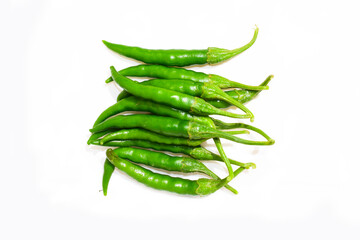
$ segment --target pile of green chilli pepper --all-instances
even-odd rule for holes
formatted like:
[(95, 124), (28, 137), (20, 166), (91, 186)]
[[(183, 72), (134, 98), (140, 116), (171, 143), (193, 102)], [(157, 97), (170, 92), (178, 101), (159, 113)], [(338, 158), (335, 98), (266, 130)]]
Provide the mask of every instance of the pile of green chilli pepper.
[[(273, 77), (271, 74), (260, 86), (251, 86), (232, 81), (218, 75), (192, 71), (181, 67), (192, 65), (213, 64), (227, 60), (250, 48), (256, 40), (258, 33), (257, 26), (252, 40), (244, 46), (233, 50), (217, 48), (210, 48), (203, 50), (183, 50), (179, 49), (163, 50), (153, 50), (110, 43), (103, 41), (108, 48), (122, 55), (147, 63), (141, 65), (129, 67), (118, 71), (111, 65), (111, 76), (106, 82), (115, 81), (123, 90), (118, 96), (116, 103), (103, 111), (94, 123), (88, 143), (107, 147), (102, 186), (104, 195), (107, 195), (108, 184), (115, 167), (140, 182), (152, 188), (183, 194), (198, 195), (208, 195), (224, 187), (236, 194), (236, 190), (229, 185), (230, 181), (245, 169), (257, 167), (254, 163), (243, 163), (232, 159), (228, 159), (221, 144), (220, 137), (235, 142), (250, 145), (271, 145), (275, 142), (264, 132), (258, 128), (244, 123), (227, 123), (214, 118), (209, 115), (220, 115), (234, 118), (254, 120), (254, 115), (244, 104), (255, 98), (263, 90), (268, 89), (268, 84)], [(228, 169), (228, 177), (221, 179), (202, 162), (208, 160), (223, 161)], [(165, 175), (169, 171), (173, 171), (185, 173), (201, 173), (210, 177), (192, 180)], [(263, 141), (248, 140), (240, 137), (239, 134), (248, 134), (250, 129), (264, 137)], [(208, 139), (213, 139), (220, 155), (211, 152), (200, 145)], [(137, 164), (144, 165), (167, 171), (163, 174), (156, 173)], [(241, 110), (241, 114), (227, 111), (226, 108), (234, 106)], [(140, 82), (132, 80), (127, 77), (146, 77), (150, 79)], [(185, 156), (172, 156), (162, 152), (180, 153)], [(232, 165), (237, 166), (235, 172)]]

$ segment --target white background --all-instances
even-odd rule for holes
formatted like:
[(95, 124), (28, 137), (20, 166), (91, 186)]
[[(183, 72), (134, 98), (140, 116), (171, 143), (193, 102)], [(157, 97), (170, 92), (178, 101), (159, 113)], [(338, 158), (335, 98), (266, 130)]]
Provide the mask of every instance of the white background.
[[(360, 19), (356, 1), (191, 1), (47, 1), (5, 0), (0, 3), (1, 36), (0, 40), (1, 92), (1, 196), (0, 215), (2, 239), (107, 239), (111, 238), (166, 239), (231, 239), (359, 239), (360, 216), (359, 171), (359, 100), (360, 90), (359, 67)], [(105, 149), (85, 145), (91, 126), (100, 112), (115, 102), (118, 90), (114, 84), (105, 85), (104, 81), (109, 75), (109, 66), (114, 65), (118, 70), (138, 63), (113, 53), (102, 44), (101, 40), (149, 48), (164, 48), (204, 49), (210, 46), (233, 49), (251, 40), (255, 23), (260, 29), (258, 39), (252, 48), (224, 64), (191, 69), (221, 75), (236, 81), (254, 85), (259, 84), (270, 74), (275, 74), (269, 90), (261, 93), (257, 99), (247, 105), (255, 115), (254, 125), (260, 127), (276, 140), (276, 144), (269, 147), (245, 146), (224, 141), (225, 149), (229, 156), (245, 162), (254, 161), (258, 167), (239, 176), (230, 184), (239, 190), (239, 195), (233, 195), (225, 189), (207, 197), (188, 197), (150, 189), (134, 181), (121, 172), (115, 172), (111, 181), (107, 198), (100, 193)], [(226, 175), (224, 165), (209, 162), (208, 166), (222, 176)], [(216, 150), (210, 141), (207, 147)]]

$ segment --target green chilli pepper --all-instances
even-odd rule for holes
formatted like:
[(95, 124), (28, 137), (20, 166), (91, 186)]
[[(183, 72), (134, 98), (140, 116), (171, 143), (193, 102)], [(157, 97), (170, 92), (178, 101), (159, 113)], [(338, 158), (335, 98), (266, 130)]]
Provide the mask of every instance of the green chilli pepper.
[[(158, 143), (169, 144), (182, 145), (193, 146), (197, 146), (209, 139), (192, 140), (188, 138), (178, 137), (165, 136), (157, 133), (142, 129), (138, 128), (133, 129), (124, 129), (110, 133), (105, 136), (100, 140), (100, 144), (103, 145), (108, 141), (119, 140), (125, 140), (134, 139), (143, 140), (147, 140)], [(250, 133), (246, 130), (239, 131), (225, 132), (232, 134), (246, 134)]]
[[(221, 88), (238, 88), (252, 90), (267, 90), (269, 86), (252, 86), (246, 85), (236, 82), (215, 74), (208, 74), (191, 70), (181, 68), (169, 67), (158, 65), (137, 65), (120, 70), (118, 73), (124, 76), (141, 77), (155, 78), (162, 79), (178, 79), (191, 80), (197, 82), (206, 82), (211, 83)], [(113, 81), (112, 76), (106, 80), (106, 83)]]
[(117, 101), (118, 102), (121, 100), (129, 97), (132, 96), (131, 94), (124, 90), (122, 91), (118, 94)]
[(154, 64), (158, 64), (168, 66), (178, 66), (182, 67), (197, 64), (215, 64), (229, 59), (243, 52), (252, 46), (256, 40), (259, 30), (257, 26), (256, 28), (252, 40), (247, 44), (242, 47), (233, 50), (221, 49), (223, 48), (209, 47), (208, 49), (200, 50), (184, 50), (180, 49), (158, 50), (145, 49), (138, 47), (127, 46), (118, 44), (114, 44), (103, 40), (103, 43), (110, 49), (122, 55), (141, 61), (145, 63)]
[(124, 129), (110, 133), (105, 136), (101, 139), (100, 140), (100, 145), (105, 145), (107, 142), (115, 140), (134, 140), (132, 139), (141, 140), (146, 140), (151, 141), (156, 143), (169, 144), (182, 145), (193, 146), (197, 146), (207, 140), (207, 139), (192, 140), (188, 138), (178, 137), (166, 136), (150, 131), (143, 129), (137, 128), (133, 128), (135, 129)]
[[(129, 160), (136, 163), (145, 164), (145, 165), (169, 171), (174, 171), (188, 173), (198, 172), (199, 173), (203, 173), (211, 177), (211, 178), (219, 180), (220, 178), (202, 163), (194, 159), (186, 157), (174, 157), (163, 153), (150, 151), (150, 150), (141, 149), (128, 147), (118, 148), (113, 151), (118, 157)], [(238, 193), (235, 189), (230, 186), (226, 184), (225, 187), (231, 191), (236, 194)]]
[[(213, 193), (222, 187), (229, 182), (228, 178), (221, 179), (221, 180), (201, 178), (197, 180), (191, 180), (180, 178), (171, 177), (167, 175), (155, 173), (128, 161), (117, 156), (112, 149), (108, 149), (106, 153), (108, 159), (115, 167), (124, 172), (131, 177), (144, 184), (155, 189), (164, 190), (180, 194), (201, 195), (207, 195)], [(234, 172), (234, 176), (236, 176), (245, 169), (240, 167)]]
[(114, 115), (127, 111), (144, 111), (152, 113), (159, 115), (172, 117), (185, 120), (191, 120), (205, 124), (214, 126), (214, 124), (209, 117), (199, 116), (195, 116), (189, 113), (172, 107), (147, 100), (139, 97), (131, 96), (132, 97), (125, 98), (111, 106), (101, 113), (97, 120), (95, 121), (94, 126), (102, 122), (108, 118)]
[(210, 83), (205, 83), (195, 82), (190, 80), (174, 79), (152, 79), (145, 81), (141, 82), (138, 84), (149, 86), (153, 86), (171, 90), (174, 91), (183, 93), (189, 95), (199, 97), (203, 99), (221, 100), (226, 102), (230, 105), (231, 104), (237, 107), (245, 112), (249, 111), (244, 105), (227, 94), (217, 86)]
[(105, 197), (107, 194), (108, 185), (111, 177), (114, 171), (115, 167), (113, 164), (106, 159), (104, 165), (104, 170), (102, 183), (103, 193)]
[(111, 70), (112, 76), (115, 82), (121, 86), (124, 89), (133, 95), (159, 103), (167, 105), (181, 110), (200, 115), (207, 115), (216, 114), (230, 117), (239, 118), (250, 118), (250, 120), (253, 120), (254, 116), (246, 107), (243, 107), (246, 114), (242, 115), (228, 112), (214, 107), (210, 104), (204, 101), (203, 99), (174, 91), (162, 88), (151, 86), (145, 86), (138, 83), (130, 79), (119, 74), (112, 65)]
[[(237, 101), (243, 104), (248, 102), (255, 98), (262, 90), (247, 90), (241, 89), (243, 90), (235, 90), (225, 91), (226, 94)], [(220, 100), (211, 100), (205, 99), (206, 101), (215, 107), (220, 108), (226, 108), (232, 105), (230, 103)], [(117, 101), (119, 101), (128, 97), (132, 96), (131, 94), (124, 90), (117, 96)], [(270, 75), (263, 83), (258, 86), (267, 86), (267, 85), (271, 80), (274, 76)]]
[(110, 128), (109, 130), (102, 131), (95, 133), (92, 134), (89, 138), (87, 142), (88, 145), (92, 143), (91, 142), (96, 140), (100, 138), (101, 137), (102, 137), (107, 134), (113, 132)]
[(90, 129), (90, 132), (95, 133), (111, 129), (117, 129), (142, 128), (154, 132), (168, 136), (182, 137), (192, 139), (201, 139), (218, 138), (216, 137), (227, 139), (232, 141), (249, 145), (272, 145), (274, 142), (273, 138), (267, 141), (253, 141), (240, 138), (213, 128), (209, 126), (192, 121), (182, 120), (173, 118), (154, 115), (140, 114), (134, 115), (119, 115), (108, 119)]
[[(137, 147), (148, 148), (160, 151), (166, 151), (174, 153), (182, 153), (192, 157), (196, 159), (203, 160), (212, 160), (219, 161), (223, 162), (223, 159), (218, 155), (200, 146), (173, 145), (158, 143), (153, 142), (145, 140), (123, 140), (121, 141), (117, 140), (113, 140), (103, 144), (102, 146), (117, 147)], [(247, 169), (251, 168), (255, 169), (257, 166), (253, 163), (245, 163), (239, 162), (235, 160), (229, 159), (230, 163)], [(99, 140), (94, 140), (90, 143), (96, 145), (101, 145)]]

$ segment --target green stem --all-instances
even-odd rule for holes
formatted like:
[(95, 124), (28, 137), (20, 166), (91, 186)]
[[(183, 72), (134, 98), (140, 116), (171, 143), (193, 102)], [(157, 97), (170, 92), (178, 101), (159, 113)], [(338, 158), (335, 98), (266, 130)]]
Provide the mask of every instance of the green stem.
[(254, 120), (254, 116), (252, 112), (246, 107), (243, 104), (231, 97), (219, 88), (210, 86), (206, 86), (209, 88), (211, 88), (210, 95), (206, 96), (207, 97), (213, 95), (213, 97), (227, 102), (237, 107), (249, 115), (250, 115), (250, 121), (253, 122)]
[(249, 134), (250, 132), (246, 130), (241, 130), (239, 131), (226, 131), (226, 133), (228, 133), (232, 135), (243, 134)]
[[(269, 88), (268, 84), (274, 77), (274, 75), (269, 75), (259, 86), (255, 86), (254, 88), (256, 87), (260, 88), (256, 90), (250, 89), (245, 89), (247, 90), (251, 90), (251, 92), (255, 92), (255, 94), (253, 94), (251, 99), (255, 98), (262, 90), (268, 90)], [(235, 90), (238, 95), (240, 95), (238, 91), (236, 90)], [(237, 85), (239, 86), (234, 86), (237, 87), (242, 88), (240, 87), (242, 86)], [(234, 85), (239, 84), (236, 82), (232, 82), (237, 84)], [(239, 99), (241, 99), (241, 96), (239, 96)]]
[(268, 90), (269, 88), (269, 86), (260, 86), (262, 85), (257, 86), (253, 86), (247, 85), (237, 82), (229, 80), (230, 83), (231, 81), (232, 87), (242, 88), (240, 89), (249, 90), (257, 91)]
[[(244, 170), (246, 168), (240, 167), (238, 169), (234, 171), (234, 178)], [(230, 183), (228, 182), (232, 180), (233, 179), (229, 180), (226, 178), (226, 180), (225, 184)]]
[[(232, 179), (228, 179), (230, 178), (228, 177), (221, 180), (217, 180), (219, 181), (215, 182), (214, 186), (212, 188), (211, 192), (213, 192), (219, 189), (229, 183)], [(239, 167), (234, 173), (234, 177), (235, 177), (243, 171), (244, 169), (243, 167)], [(200, 179), (199, 178), (198, 183), (202, 180)]]
[(221, 142), (219, 138), (213, 138), (215, 144), (220, 154), (220, 155), (224, 162), (228, 170), (229, 174), (229, 176), (227, 178), (228, 181), (231, 181), (234, 177), (234, 173), (231, 165), (229, 160), (226, 155), (223, 149)]
[(258, 34), (259, 28), (256, 26), (254, 34), (252, 40), (247, 44), (239, 48), (231, 50), (219, 48), (212, 47), (208, 48), (207, 59), (208, 64), (213, 64), (221, 62), (229, 59), (243, 52), (252, 46), (255, 42)]
[(271, 139), (272, 138), (266, 139), (269, 141), (256, 141), (243, 139), (226, 133), (227, 132), (215, 131), (214, 130), (214, 135), (217, 135), (217, 137), (227, 139), (235, 142), (244, 144), (249, 145), (271, 145), (275, 143), (275, 140)]
[(244, 115), (225, 111), (221, 109), (215, 108), (214, 106), (214, 114), (225, 116), (233, 118), (244, 119), (251, 118), (249, 119), (253, 118), (253, 114), (252, 113), (248, 113)]
[[(209, 169), (205, 170), (204, 173), (208, 175), (212, 178), (217, 180), (221, 180), (222, 179)], [(238, 191), (229, 185), (227, 183), (224, 187), (226, 188), (235, 194), (238, 194)]]
[(250, 125), (242, 123), (226, 123), (216, 119), (212, 119), (215, 124), (217, 129), (228, 129), (243, 128), (251, 130), (259, 134), (265, 138), (265, 139), (269, 141), (272, 140), (265, 132), (260, 129)]
[[(251, 162), (247, 163), (243, 163), (232, 159), (228, 158), (231, 164), (238, 166), (243, 167), (246, 169), (253, 168), (251, 169), (255, 169), (256, 168), (256, 164)], [(212, 158), (211, 160), (222, 161), (224, 160), (220, 157), (222, 156), (216, 155), (218, 154), (210, 153), (212, 154)]]
[[(243, 90), (233, 89), (235, 90), (226, 91), (224, 92), (232, 98), (241, 103), (244, 104), (254, 99), (261, 91), (261, 90), (256, 91), (254, 90)], [(231, 105), (227, 102), (220, 100), (215, 99), (209, 100), (211, 99), (206, 99), (207, 102), (214, 106), (218, 108), (226, 108), (230, 106)], [(264, 82), (260, 84), (260, 86), (267, 87), (269, 87), (267, 85), (271, 80), (271, 79), (275, 76), (272, 75), (268, 76)], [(232, 87), (234, 86), (230, 86), (228, 87)]]
[(202, 139), (211, 138), (223, 138), (232, 141), (248, 145), (271, 145), (275, 142), (272, 138), (267, 141), (256, 141), (243, 139), (238, 137), (214, 128), (201, 124), (199, 124), (195, 122), (190, 122), (188, 126), (187, 127), (187, 133), (190, 138), (195, 139), (199, 139), (204, 138)]
[(268, 90), (270, 88), (267, 86), (262, 84), (258, 86), (252, 86), (248, 85), (233, 81), (221, 76), (214, 74), (209, 74), (209, 79), (211, 80), (211, 84), (212, 83), (223, 89), (226, 88), (240, 88), (244, 90), (260, 91), (264, 90)]

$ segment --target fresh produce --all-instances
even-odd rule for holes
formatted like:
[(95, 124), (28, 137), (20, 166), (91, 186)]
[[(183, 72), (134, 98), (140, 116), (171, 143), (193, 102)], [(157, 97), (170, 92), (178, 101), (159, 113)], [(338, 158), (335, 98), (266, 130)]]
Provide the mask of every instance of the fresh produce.
[(184, 50), (180, 49), (158, 50), (154, 50), (146, 49), (138, 47), (134, 47), (111, 43), (103, 40), (103, 43), (110, 49), (122, 55), (150, 64), (158, 64), (168, 66), (177, 66), (182, 67), (197, 64), (214, 64), (222, 62), (231, 58), (243, 52), (252, 46), (256, 41), (259, 29), (256, 27), (252, 40), (247, 44), (242, 47), (233, 50), (221, 49), (223, 48), (209, 47), (208, 49), (200, 50)]
[[(158, 151), (163, 151), (175, 153), (181, 153), (183, 154), (199, 160), (208, 161), (214, 160), (223, 162), (223, 159), (218, 155), (200, 146), (173, 145), (167, 144), (158, 143), (144, 140), (115, 140), (107, 142), (100, 144), (100, 140), (95, 140), (90, 143), (96, 145), (114, 147), (138, 147), (157, 150)], [(257, 166), (253, 163), (245, 163), (239, 162), (235, 160), (229, 159), (230, 163), (234, 165), (240, 166), (246, 169), (253, 168), (254, 170)]]
[[(201, 178), (197, 180), (191, 180), (179, 178), (171, 177), (167, 175), (159, 174), (146, 169), (117, 156), (112, 149), (108, 149), (106, 153), (107, 157), (112, 164), (117, 168), (130, 176), (140, 182), (150, 187), (161, 190), (164, 190), (180, 194), (199, 195), (207, 195), (212, 193), (216, 191), (227, 184), (230, 181), (226, 178), (219, 180), (215, 179), (211, 179)], [(245, 169), (240, 166), (234, 173), (235, 177), (236, 176)]]
[[(158, 152), (142, 149), (128, 147), (124, 147), (115, 149), (114, 152), (118, 157), (127, 159), (133, 162), (143, 164), (157, 168), (169, 171), (176, 171), (180, 172), (189, 173), (196, 172), (203, 173), (215, 179), (219, 180), (220, 178), (203, 164), (203, 163), (192, 158), (186, 157), (182, 157), (170, 156), (166, 154)], [(227, 185), (224, 186), (234, 193), (237, 193), (237, 191), (231, 187)]]
[(241, 109), (247, 114), (242, 115), (229, 112), (216, 108), (201, 98), (195, 97), (190, 95), (175, 91), (163, 88), (152, 86), (142, 85), (123, 76), (118, 73), (113, 66), (110, 67), (113, 79), (119, 86), (123, 88), (128, 92), (135, 96), (141, 97), (158, 103), (163, 104), (185, 111), (195, 114), (200, 115), (211, 115), (215, 114), (220, 115), (236, 118), (248, 118), (253, 119), (253, 114), (242, 104)]
[[(237, 190), (227, 184), (245, 169), (256, 168), (255, 163), (243, 163), (227, 157), (220, 139), (226, 139), (238, 143), (249, 145), (271, 145), (276, 142), (267, 134), (257, 127), (241, 122), (228, 122), (217, 119), (212, 115), (219, 115), (239, 119), (249, 119), (254, 122), (254, 115), (244, 104), (252, 100), (263, 90), (267, 90), (273, 75), (269, 76), (265, 81), (258, 86), (252, 86), (236, 82), (214, 74), (207, 74), (173, 66), (181, 67), (196, 64), (215, 64), (229, 59), (246, 50), (254, 44), (258, 34), (257, 27), (251, 42), (240, 48), (232, 50), (216, 48), (209, 48), (205, 50), (152, 50), (110, 43), (103, 41), (106, 46), (117, 53), (154, 65), (141, 65), (129, 67), (118, 71), (111, 65), (111, 77), (106, 82), (113, 81), (124, 90), (117, 97), (117, 102), (103, 111), (98, 117), (90, 130), (91, 135), (86, 143), (107, 148), (102, 182), (103, 194), (107, 196), (109, 183), (113, 173), (116, 168), (138, 181), (150, 187), (180, 194), (201, 195), (208, 195), (224, 187), (236, 194)], [(228, 174), (223, 180), (204, 164), (211, 160), (225, 163)], [(202, 178), (195, 180), (173, 177), (168, 175), (172, 171), (187, 173), (201, 173), (210, 178)], [(212, 138), (219, 153), (213, 153), (205, 148), (200, 144)], [(261, 136), (266, 140), (250, 140), (237, 135), (248, 134), (253, 131)], [(156, 78), (139, 82), (133, 80), (127, 77), (139, 77)], [(243, 114), (232, 112), (224, 109), (235, 105)], [(155, 168), (159, 171), (166, 171), (162, 174), (153, 172), (146, 168)], [(168, 154), (183, 154), (183, 156), (173, 156)], [(239, 166), (234, 172), (232, 165)], [(144, 167), (137, 165), (141, 163)], [(236, 88), (230, 90), (226, 88)]]
[[(215, 85), (221, 88), (238, 88), (250, 90), (267, 90), (269, 86), (251, 86), (236, 82), (215, 74), (208, 74), (187, 69), (181, 68), (170, 67), (159, 65), (138, 65), (134, 66), (120, 70), (118, 73), (124, 76), (131, 77), (142, 77), (164, 79), (176, 79), (191, 80), (195, 82), (207, 82)], [(112, 76), (106, 80), (106, 83), (113, 81)]]

